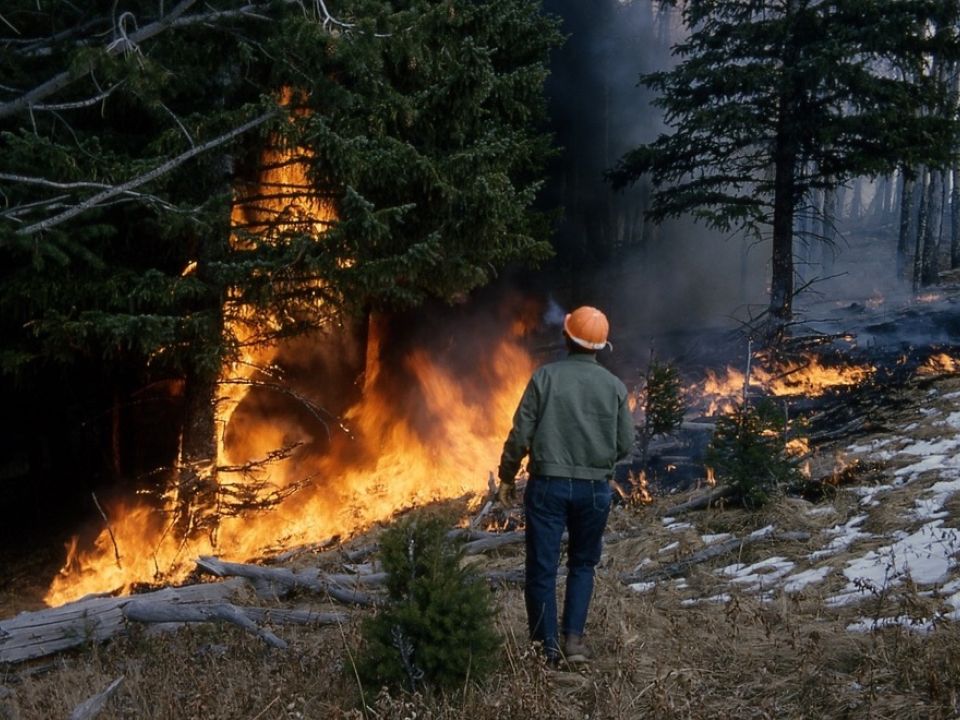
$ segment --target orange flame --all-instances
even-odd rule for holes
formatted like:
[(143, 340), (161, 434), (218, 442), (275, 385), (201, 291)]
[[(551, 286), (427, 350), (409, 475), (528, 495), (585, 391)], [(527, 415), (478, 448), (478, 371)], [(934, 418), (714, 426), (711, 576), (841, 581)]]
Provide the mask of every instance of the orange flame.
[[(818, 397), (832, 388), (857, 385), (868, 379), (875, 370), (874, 366), (853, 364), (841, 366), (825, 365), (816, 355), (810, 355), (799, 361), (790, 361), (772, 367), (759, 363), (751, 368), (749, 386), (775, 396), (795, 396)], [(742, 399), (744, 393), (745, 373), (729, 366), (723, 375), (709, 369), (706, 372), (706, 379), (698, 386), (690, 389), (693, 394), (699, 394), (707, 409), (705, 414), (730, 413)]]
[(917, 369), (917, 374), (924, 376), (948, 374), (955, 373), (960, 371), (960, 364), (956, 359), (945, 353), (939, 353), (932, 356), (921, 366)]
[[(106, 507), (106, 526), (89, 549), (80, 549), (74, 537), (66, 563), (43, 599), (54, 606), (94, 592), (127, 592), (135, 583), (184, 579), (199, 554), (215, 554), (240, 560), (263, 555), (266, 549), (278, 549), (337, 535), (347, 536), (388, 518), (401, 509), (437, 500), (484, 494), (490, 469), (495, 467), (517, 403), (535, 364), (519, 340), (530, 329), (530, 321), (507, 320), (465, 377), (423, 350), (413, 350), (403, 360), (411, 387), (405, 388), (414, 401), (404, 406), (397, 402), (396, 390), (381, 381), (381, 337), (375, 321), (370, 328), (363, 398), (344, 415), (353, 435), (340, 434), (324, 456), (264, 465), (254, 472), (255, 478), (286, 497), (270, 510), (222, 517), (214, 538), (196, 533), (184, 537), (171, 531), (169, 520), (177, 501), (175, 487), (167, 491), (162, 509), (141, 501)], [(337, 219), (334, 205), (318, 194), (308, 172), (309, 153), (297, 148), (267, 147), (262, 154), (262, 168), (254, 184), (238, 189), (231, 215), (235, 247), (274, 240), (289, 230), (319, 236)], [(236, 306), (224, 309), (231, 329), (247, 352), (244, 359), (223, 371), (222, 398), (218, 399), (218, 466), (242, 463), (262, 458), (293, 441), (308, 440), (310, 432), (293, 422), (270, 420), (234, 422), (235, 411), (250, 391), (245, 381), (270, 370), (280, 348), (255, 343), (264, 326), (276, 320)], [(284, 92), (282, 102), (289, 105), (292, 93)], [(531, 307), (521, 313), (529, 320)]]

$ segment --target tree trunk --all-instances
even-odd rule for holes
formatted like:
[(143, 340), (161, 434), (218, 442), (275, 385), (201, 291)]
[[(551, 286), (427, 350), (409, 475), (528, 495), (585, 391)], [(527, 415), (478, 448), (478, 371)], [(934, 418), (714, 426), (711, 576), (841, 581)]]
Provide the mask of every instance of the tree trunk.
[(907, 252), (913, 205), (913, 198), (915, 182), (915, 177), (913, 171), (906, 168), (903, 172), (903, 180), (900, 198), (900, 207), (898, 240), (896, 252), (896, 278), (905, 278), (907, 263)]
[[(774, 167), (774, 185), (771, 276), (769, 313), (773, 322), (773, 330), (776, 335), (780, 335), (784, 325), (792, 318), (792, 304), (794, 292), (793, 223), (798, 199), (796, 195), (796, 184), (799, 155), (798, 132), (797, 126), (805, 120), (799, 116), (798, 99), (801, 95), (799, 78), (795, 75), (799, 51), (795, 42), (789, 42), (783, 49), (781, 57), (785, 71), (778, 94), (777, 127), (772, 156)], [(786, 15), (794, 15), (799, 7), (799, 0), (787, 0)]]
[(951, 169), (952, 183), (950, 209), (950, 266), (952, 270), (960, 267), (960, 161), (955, 160)]
[(215, 546), (217, 522), (217, 456), (215, 402), (217, 384), (213, 379), (195, 375), (187, 379), (185, 390), (185, 412), (181, 432), (181, 446), (176, 485), (175, 527), (179, 537), (195, 536), (199, 532), (209, 532), (211, 543)]
[(939, 230), (939, 221), (941, 214), (941, 191), (942, 173), (938, 171), (932, 171), (926, 189), (927, 198), (924, 202), (926, 219), (922, 241), (922, 262), (920, 278), (920, 284), (925, 287), (935, 284), (939, 278), (939, 248), (938, 244)]
[(914, 292), (918, 291), (921, 285), (921, 280), (923, 272), (923, 240), (928, 222), (928, 192), (930, 181), (930, 173), (928, 168), (924, 168), (921, 172), (921, 179), (919, 195), (919, 206), (916, 233), (914, 245), (913, 278), (913, 286)]
[(834, 265), (837, 233), (838, 211), (840, 200), (839, 190), (834, 186), (823, 191), (823, 203), (821, 211), (821, 228), (820, 237), (821, 257), (820, 261), (824, 275), (830, 274)]

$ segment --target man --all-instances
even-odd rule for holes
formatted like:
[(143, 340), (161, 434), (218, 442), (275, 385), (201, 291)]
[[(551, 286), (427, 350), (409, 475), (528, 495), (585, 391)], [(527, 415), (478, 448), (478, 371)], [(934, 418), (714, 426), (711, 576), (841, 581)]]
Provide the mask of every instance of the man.
[[(564, 359), (544, 365), (533, 374), (520, 401), (500, 460), (498, 498), (505, 505), (512, 501), (516, 476), (523, 458), (527, 454), (529, 477), (524, 494), (526, 529), (525, 599), (531, 640), (542, 642), (548, 661), (554, 664), (562, 657), (572, 664), (589, 661), (591, 653), (582, 639), (594, 583), (595, 568), (601, 556), (602, 538), (611, 505), (610, 479), (616, 462), (629, 456), (636, 435), (624, 383), (597, 362), (596, 352), (608, 345), (609, 324), (603, 312), (585, 305), (564, 316), (563, 330), (569, 354)], [(558, 634), (556, 584), (563, 532), (568, 531), (566, 587), (561, 627)]]

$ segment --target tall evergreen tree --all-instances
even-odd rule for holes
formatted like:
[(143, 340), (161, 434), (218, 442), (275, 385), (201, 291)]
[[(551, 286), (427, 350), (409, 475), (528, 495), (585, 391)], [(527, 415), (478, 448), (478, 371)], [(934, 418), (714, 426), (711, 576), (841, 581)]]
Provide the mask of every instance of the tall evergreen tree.
[(835, 188), (853, 177), (882, 175), (899, 165), (948, 163), (953, 148), (952, 119), (925, 111), (939, 105), (947, 88), (921, 70), (932, 53), (956, 54), (956, 3), (915, 0), (690, 0), (683, 5), (683, 17), (691, 33), (673, 48), (680, 61), (674, 69), (645, 75), (642, 82), (659, 93), (658, 102), (672, 131), (624, 155), (609, 175), (616, 186), (624, 186), (649, 173), (656, 188), (650, 213), (656, 221), (688, 213), (725, 233), (737, 229), (772, 242), (772, 272), (769, 307), (771, 329), (779, 331), (791, 317), (794, 292), (793, 231), (796, 210), (810, 190)]
[[(0, 159), (0, 333), (0, 380), (27, 415), (23, 438), (43, 436), (46, 412), (25, 409), (77, 403), (60, 411), (64, 425), (98, 428), (88, 440), (98, 453), (125, 452), (123, 439), (110, 438), (109, 408), (130, 407), (145, 388), (162, 381), (182, 402), (175, 433), (150, 433), (150, 440), (173, 450), (182, 440), (188, 461), (211, 459), (214, 386), (222, 365), (245, 344), (270, 342), (376, 308), (408, 307), (430, 297), (454, 299), (485, 283), (509, 262), (536, 262), (549, 254), (546, 220), (531, 209), (549, 152), (549, 139), (540, 129), (546, 106), (542, 94), (548, 50), (559, 41), (555, 23), (531, 0), (357, 0), (301, 2), (94, 0), (88, 2), (9, 0), (0, 12)], [(231, 228), (231, 205), (255, 206), (290, 189), (257, 189), (267, 145), (308, 167), (304, 198), (331, 209), (321, 223), (295, 206), (257, 214), (257, 226)]]

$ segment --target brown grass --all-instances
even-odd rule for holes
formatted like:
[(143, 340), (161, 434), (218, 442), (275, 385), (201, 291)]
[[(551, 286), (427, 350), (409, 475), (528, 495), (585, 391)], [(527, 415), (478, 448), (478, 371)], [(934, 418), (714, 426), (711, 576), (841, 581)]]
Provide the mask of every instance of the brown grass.
[[(153, 720), (288, 720), (294, 718), (433, 720), (464, 718), (491, 720), (507, 718), (709, 720), (730, 718), (920, 720), (960, 717), (960, 626), (946, 621), (923, 633), (898, 625), (866, 633), (847, 630), (851, 621), (895, 617), (928, 619), (944, 609), (940, 598), (909, 584), (867, 589), (859, 605), (831, 607), (825, 600), (848, 584), (841, 571), (848, 560), (885, 541), (877, 538), (822, 560), (810, 561), (809, 554), (831, 540), (825, 529), (867, 513), (862, 529), (880, 534), (908, 526), (903, 515), (936, 476), (930, 476), (887, 491), (878, 507), (859, 507), (855, 496), (842, 488), (824, 504), (831, 512), (810, 514), (811, 502), (784, 497), (755, 514), (732, 508), (707, 510), (676, 519), (695, 523), (695, 528), (667, 529), (661, 519), (680, 498), (660, 499), (652, 506), (616, 509), (611, 519), (609, 540), (598, 575), (587, 633), (599, 657), (590, 667), (569, 673), (548, 670), (528, 644), (521, 587), (496, 588), (497, 629), (503, 639), (499, 670), (480, 686), (469, 682), (456, 692), (406, 694), (365, 687), (370, 705), (363, 707), (351, 660), (360, 643), (359, 610), (344, 627), (274, 628), (291, 646), (282, 653), (231, 626), (201, 626), (158, 635), (137, 627), (112, 642), (27, 666), (0, 668), (0, 720), (42, 720), (67, 717), (74, 707), (121, 675), (125, 680), (99, 717)], [(691, 569), (682, 585), (670, 579), (644, 595), (631, 591), (618, 579), (647, 559), (663, 564), (686, 557), (703, 546), (702, 534), (728, 532), (740, 536), (767, 525), (811, 533), (810, 541), (752, 545), (738, 556), (722, 557)], [(775, 554), (796, 562), (796, 570), (827, 564), (834, 570), (824, 581), (789, 596), (779, 591), (768, 603), (719, 579), (714, 570), (734, 562), (752, 562)], [(522, 563), (522, 546), (510, 546), (473, 560), (480, 569), (508, 569)], [(335, 569), (337, 552), (297, 558)], [(287, 600), (286, 606), (321, 607), (316, 598), (304, 595)], [(683, 604), (687, 599), (729, 593), (726, 602)], [(877, 468), (865, 465), (864, 482), (876, 483)], [(952, 498), (946, 507), (960, 511), (960, 501)], [(919, 427), (913, 437), (926, 437), (928, 430)], [(659, 552), (677, 540), (676, 549)]]
[[(748, 594), (733, 592), (728, 602), (681, 605), (683, 598), (730, 590), (710, 571), (733, 561), (729, 556), (695, 569), (688, 575), (686, 591), (667, 580), (647, 594), (632, 593), (618, 578), (677, 537), (648, 508), (615, 512), (610, 531), (644, 533), (610, 543), (599, 571), (588, 633), (599, 657), (589, 668), (574, 672), (549, 671), (527, 644), (521, 589), (513, 586), (496, 590), (498, 631), (504, 639), (500, 670), (480, 687), (468, 682), (458, 692), (410, 694), (368, 688), (369, 707), (362, 707), (350, 657), (359, 645), (359, 615), (343, 627), (276, 629), (292, 646), (285, 652), (268, 649), (258, 640), (230, 626), (203, 626), (157, 635), (136, 627), (116, 641), (29, 667), (18, 666), (0, 672), (0, 719), (25, 720), (67, 717), (74, 707), (122, 674), (124, 681), (100, 718), (184, 719), (399, 718), (652, 718), (697, 720), (711, 718), (956, 718), (960, 675), (960, 633), (952, 623), (921, 635), (900, 627), (866, 634), (846, 631), (847, 622), (856, 617), (904, 612), (929, 616), (937, 602), (906, 586), (869, 599), (860, 608), (828, 608), (822, 597), (844, 583), (826, 583), (790, 597), (780, 594), (767, 604)], [(697, 531), (681, 533), (687, 543), (679, 553), (694, 551), (699, 532), (744, 532), (772, 523), (782, 529), (817, 530), (815, 523), (833, 524), (837, 516), (807, 516), (797, 500), (784, 499), (756, 516), (737, 510), (700, 514)], [(515, 546), (484, 559), (481, 565), (516, 566), (523, 553)], [(774, 552), (799, 561), (809, 553), (809, 544), (778, 544)], [(773, 551), (768, 547), (740, 560), (748, 563)], [(302, 595), (289, 604), (311, 605), (313, 599)]]

